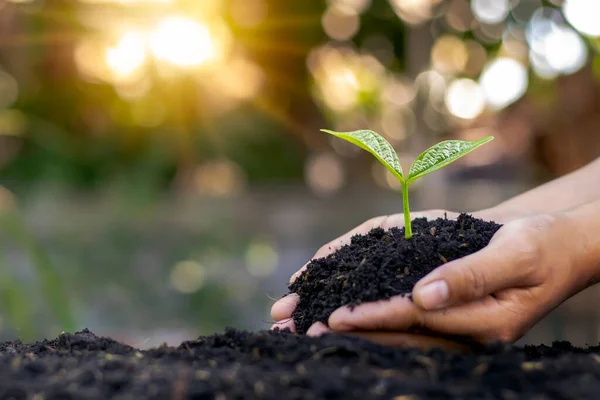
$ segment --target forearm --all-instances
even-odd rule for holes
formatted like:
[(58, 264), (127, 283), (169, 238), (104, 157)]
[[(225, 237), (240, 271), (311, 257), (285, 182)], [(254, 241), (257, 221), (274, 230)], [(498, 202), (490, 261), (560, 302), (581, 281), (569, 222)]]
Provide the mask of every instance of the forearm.
[(581, 284), (588, 286), (595, 283), (600, 282), (600, 199), (586, 204), (560, 213), (567, 221), (571, 228), (564, 233), (564, 239), (565, 251), (571, 252), (576, 268), (581, 269), (578, 273), (586, 281)]
[(600, 158), (580, 169), (574, 172), (554, 180), (508, 200), (493, 208), (497, 213), (519, 217), (542, 213), (552, 213), (568, 209), (600, 199)]

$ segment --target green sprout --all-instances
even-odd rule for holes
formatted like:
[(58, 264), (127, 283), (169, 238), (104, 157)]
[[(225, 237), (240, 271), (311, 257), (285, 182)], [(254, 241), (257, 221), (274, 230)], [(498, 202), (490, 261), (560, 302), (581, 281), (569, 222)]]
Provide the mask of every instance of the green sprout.
[(473, 141), (450, 140), (441, 142), (424, 151), (413, 163), (407, 177), (405, 177), (397, 154), (390, 143), (377, 133), (369, 130), (360, 130), (352, 132), (338, 132), (322, 129), (321, 131), (338, 137), (358, 146), (374, 155), (402, 184), (403, 211), (405, 223), (405, 238), (410, 239), (412, 235), (408, 190), (409, 184), (421, 177), (444, 167), (464, 156), (486, 143), (495, 138), (491, 136), (479, 140)]

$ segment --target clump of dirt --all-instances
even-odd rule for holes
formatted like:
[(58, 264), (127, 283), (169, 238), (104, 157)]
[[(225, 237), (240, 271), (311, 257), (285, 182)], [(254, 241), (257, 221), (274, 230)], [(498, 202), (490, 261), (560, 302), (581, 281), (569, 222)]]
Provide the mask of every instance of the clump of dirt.
[(0, 344), (0, 399), (7, 399), (212, 399), (216, 400), (235, 399), (293, 400), (310, 399), (394, 399), (398, 400), (429, 399), (596, 399), (600, 390), (600, 347), (578, 349), (567, 343), (556, 343), (551, 346), (528, 346), (524, 348), (497, 345), (488, 347), (480, 354), (458, 354), (435, 350), (424, 352), (414, 349), (399, 349), (380, 346), (358, 338), (335, 335), (313, 338), (284, 331), (265, 331), (252, 333), (229, 329), (222, 333), (182, 343), (179, 347), (163, 347), (142, 351), (106, 338), (97, 337), (87, 330), (73, 334), (63, 334), (58, 339), (26, 345), (18, 342)]
[(313, 323), (319, 321), (326, 324), (330, 314), (338, 308), (345, 305), (354, 306), (366, 302), (388, 299), (400, 295), (410, 295), (415, 284), (431, 271), (447, 262), (466, 256), (482, 249), (488, 244), (501, 225), (462, 214), (455, 220), (440, 218), (430, 221), (424, 218), (413, 220), (413, 237), (409, 240), (404, 239), (404, 228), (393, 228), (387, 231), (377, 227), (367, 234), (353, 237), (350, 244), (344, 246), (327, 257), (311, 261), (304, 272), (289, 288), (291, 293), (298, 293), (300, 300), (292, 316), (298, 333), (305, 333)]

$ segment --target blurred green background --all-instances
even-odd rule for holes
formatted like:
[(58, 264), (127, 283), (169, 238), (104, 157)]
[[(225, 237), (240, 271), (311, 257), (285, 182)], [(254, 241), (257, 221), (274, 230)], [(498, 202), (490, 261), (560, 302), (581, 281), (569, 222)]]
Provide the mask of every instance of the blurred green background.
[[(221, 330), (227, 325), (250, 329), (267, 328), (270, 303), (284, 292), (287, 279), (319, 246), (373, 216), (402, 211), (397, 183), (372, 157), (319, 132), (319, 128), (346, 130), (368, 128), (380, 132), (400, 151), (406, 164), (432, 143), (446, 138), (475, 139), (494, 134), (496, 142), (418, 183), (412, 193), (414, 209), (442, 208), (465, 211), (488, 207), (541, 182), (576, 169), (600, 155), (600, 56), (600, 3), (596, 0), (111, 0), (0, 0), (0, 339), (52, 337), (63, 330), (88, 328), (142, 347), (179, 341)], [(538, 326), (526, 340), (570, 339), (576, 342), (598, 342), (600, 324), (592, 305), (598, 296), (592, 289), (567, 304)]]

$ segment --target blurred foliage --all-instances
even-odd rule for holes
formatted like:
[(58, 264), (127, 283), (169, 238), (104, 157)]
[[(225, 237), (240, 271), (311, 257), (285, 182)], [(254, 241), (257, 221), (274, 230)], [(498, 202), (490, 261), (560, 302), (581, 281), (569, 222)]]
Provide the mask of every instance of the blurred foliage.
[[(574, 18), (563, 18), (562, 1), (406, 0), (354, 0), (306, 1), (242, 0), (104, 2), (60, 0), (50, 2), (2, 0), (2, 14), (10, 23), (3, 30), (0, 65), (9, 72), (4, 81), (16, 83), (19, 97), (0, 108), (0, 181), (16, 191), (47, 181), (75, 188), (102, 187), (108, 182), (148, 194), (176, 186), (207, 194), (212, 191), (194, 183), (203, 164), (227, 160), (231, 165), (223, 169), (245, 183), (296, 182), (304, 177), (311, 155), (325, 150), (328, 142), (316, 130), (326, 125), (339, 130), (382, 126), (384, 134), (409, 152), (423, 140), (408, 141), (416, 131), (428, 143), (430, 134), (463, 136), (464, 124), (480, 116), (490, 101), (493, 113), (517, 100), (527, 86), (539, 101), (548, 101), (553, 90), (550, 78), (575, 72), (583, 65), (567, 57), (583, 57), (571, 30), (579, 23), (585, 33), (580, 36), (592, 51), (598, 39), (581, 10), (598, 11), (588, 0), (571, 0)], [(474, 81), (496, 57), (517, 60), (511, 69), (496, 68), (488, 81)], [(519, 65), (533, 68), (528, 80), (520, 76)], [(537, 47), (554, 43), (553, 53), (543, 54)], [(504, 78), (508, 82), (503, 88), (487, 84)], [(422, 106), (412, 92), (428, 97)], [(154, 40), (162, 31), (164, 42)], [(528, 57), (526, 46), (533, 46)]]
[[(117, 324), (126, 324), (139, 311), (141, 325), (152, 319), (152, 311), (172, 318), (165, 325), (192, 320), (203, 333), (244, 317), (237, 301), (263, 304), (257, 282), (273, 273), (279, 254), (272, 238), (255, 238), (262, 226), (241, 227), (246, 209), (235, 215), (214, 211), (195, 218), (189, 225), (172, 221), (149, 232), (148, 223), (175, 209), (160, 209), (160, 200), (174, 193), (215, 201), (211, 210), (260, 186), (306, 185), (315, 195), (333, 195), (351, 184), (376, 185), (385, 190), (399, 190), (394, 180), (367, 156), (330, 140), (318, 130), (325, 127), (342, 131), (369, 128), (380, 132), (405, 155), (416, 154), (443, 136), (471, 140), (493, 135), (499, 138), (492, 147), (464, 160), (473, 176), (504, 177), (537, 161), (555, 174), (564, 173), (600, 154), (600, 141), (594, 133), (598, 127), (600, 60), (598, 53), (600, 6), (598, 0), (160, 0), (0, 0), (0, 211), (14, 209), (12, 201), (34, 215), (33, 220), (53, 219), (52, 191), (84, 193), (89, 204), (112, 198), (118, 205), (105, 225), (72, 209), (64, 213), (69, 232), (40, 234), (13, 213), (0, 226), (5, 242), (0, 249), (0, 293), (4, 318), (26, 338), (37, 334), (40, 312), (67, 331), (85, 322), (86, 312), (77, 309), (96, 301), (102, 318), (109, 314)], [(176, 305), (164, 301), (175, 293)]]

